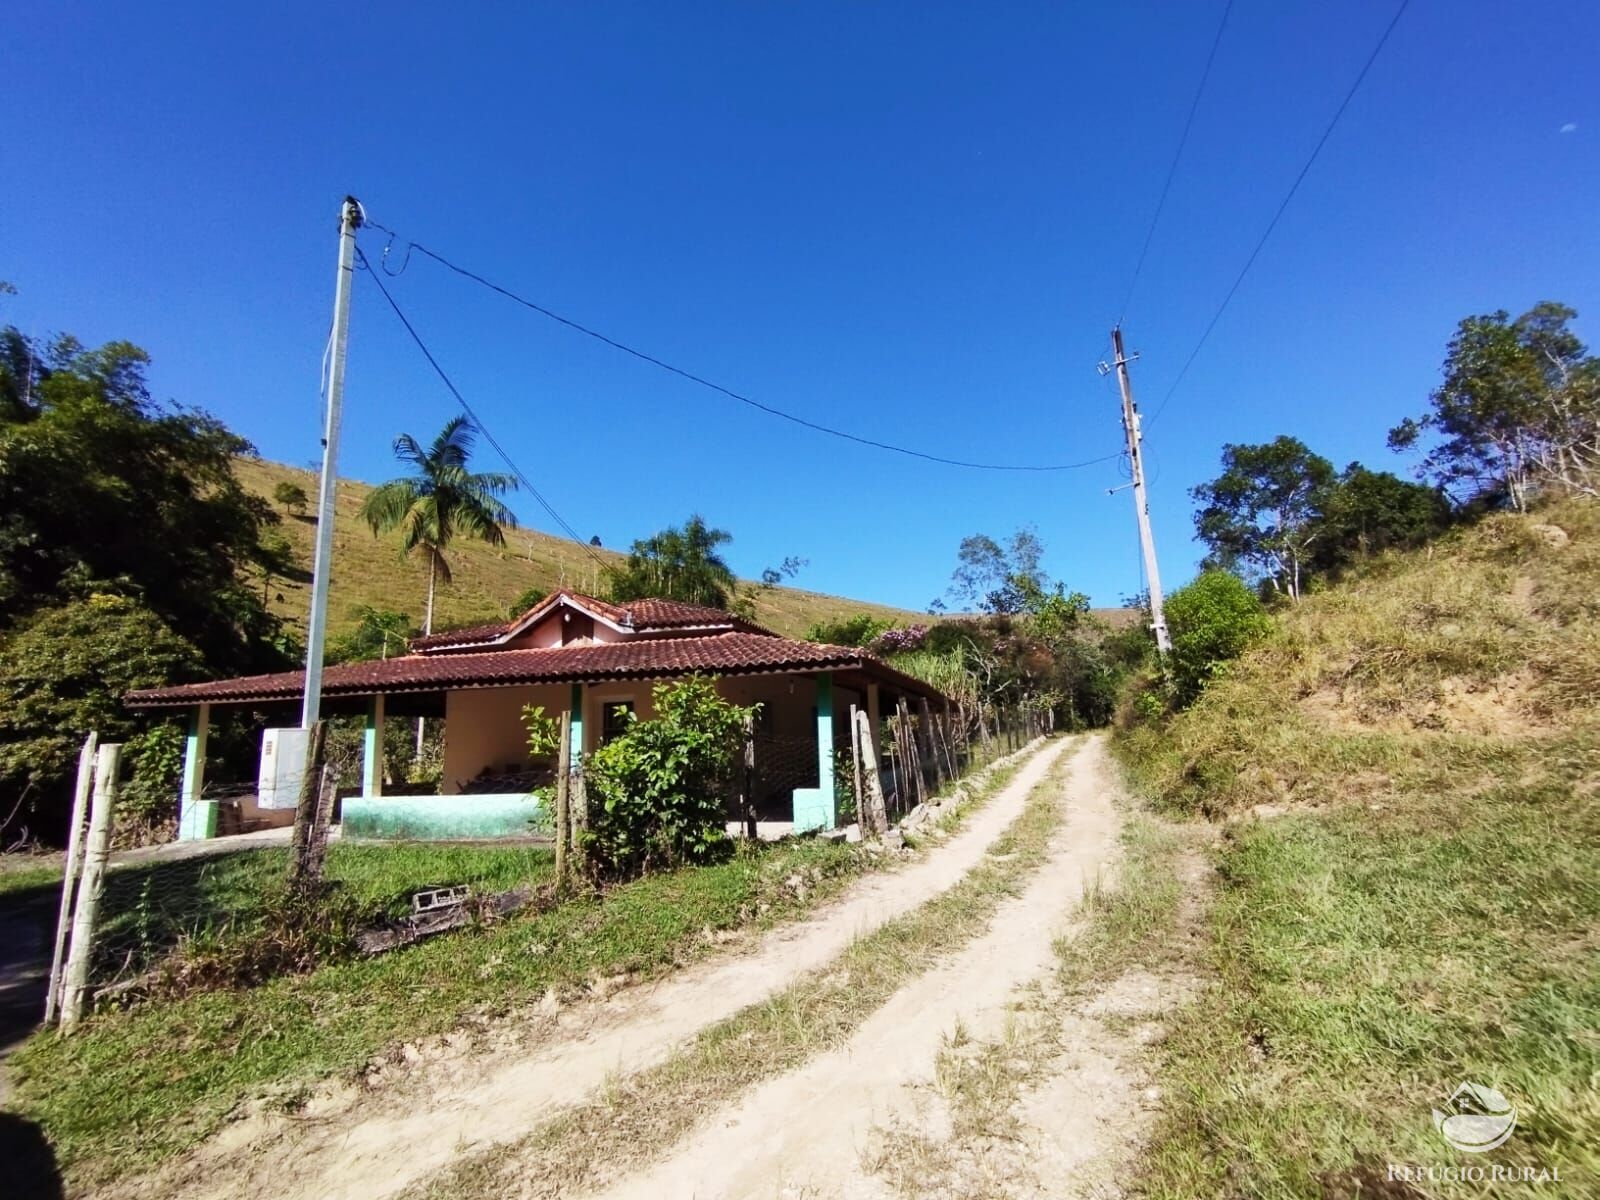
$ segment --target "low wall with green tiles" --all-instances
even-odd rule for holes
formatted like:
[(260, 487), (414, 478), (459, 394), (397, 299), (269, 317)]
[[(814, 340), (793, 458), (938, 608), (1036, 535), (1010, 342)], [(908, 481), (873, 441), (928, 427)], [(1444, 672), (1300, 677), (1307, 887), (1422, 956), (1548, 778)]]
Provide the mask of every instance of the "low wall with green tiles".
[(545, 799), (537, 793), (409, 796), (397, 797), (348, 797), (342, 801), (342, 827), (344, 837), (430, 840), (475, 839), (528, 836), (538, 832)]

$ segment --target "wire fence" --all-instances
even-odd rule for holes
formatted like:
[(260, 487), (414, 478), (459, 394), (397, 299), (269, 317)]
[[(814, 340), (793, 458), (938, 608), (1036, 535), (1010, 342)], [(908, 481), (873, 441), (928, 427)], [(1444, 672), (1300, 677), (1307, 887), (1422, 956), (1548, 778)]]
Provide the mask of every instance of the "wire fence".
[[(45, 1019), (70, 1027), (98, 1004), (131, 1001), (168, 989), (249, 984), (286, 970), (305, 969), (337, 941), (341, 951), (379, 952), (492, 912), (505, 913), (562, 890), (564, 855), (578, 845), (589, 818), (581, 756), (562, 755), (544, 844), (463, 847), (412, 842), (343, 849), (337, 887), (324, 881), (335, 806), (351, 767), (337, 742), (314, 739), (291, 838), (245, 852), (213, 838), (123, 852), (113, 868), (112, 849), (133, 824), (147, 819), (135, 806), (117, 810), (123, 771), (120, 745), (99, 745), (91, 734), (80, 758)], [(864, 712), (854, 711), (832, 747), (838, 825), (859, 821), (868, 836), (880, 834), (960, 778), (1050, 731), (1049, 714), (1020, 708), (934, 711), (902, 701), (873, 728)], [(815, 739), (758, 733), (752, 728), (729, 780), (729, 819), (754, 837), (761, 822), (788, 822), (797, 790), (818, 787), (821, 768)]]

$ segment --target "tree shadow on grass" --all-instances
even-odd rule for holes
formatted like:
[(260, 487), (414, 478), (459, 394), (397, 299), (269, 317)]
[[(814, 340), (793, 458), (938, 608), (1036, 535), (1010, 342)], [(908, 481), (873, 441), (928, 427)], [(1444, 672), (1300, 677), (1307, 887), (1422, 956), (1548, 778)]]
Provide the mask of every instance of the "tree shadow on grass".
[(64, 1195), (63, 1183), (52, 1148), (39, 1125), (15, 1113), (0, 1110), (0, 1194), (18, 1200), (57, 1200)]

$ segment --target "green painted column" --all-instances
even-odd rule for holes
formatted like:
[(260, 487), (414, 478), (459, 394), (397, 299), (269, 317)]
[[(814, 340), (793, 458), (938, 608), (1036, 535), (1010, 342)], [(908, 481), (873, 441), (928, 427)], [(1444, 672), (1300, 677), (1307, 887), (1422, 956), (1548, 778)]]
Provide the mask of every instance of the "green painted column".
[(185, 745), (185, 753), (179, 804), (179, 840), (196, 840), (215, 836), (217, 824), (217, 807), (215, 802), (203, 800), (206, 749), (208, 740), (210, 707), (208, 703), (201, 703), (191, 710)]
[(575, 764), (582, 760), (584, 749), (584, 703), (585, 689), (583, 684), (576, 683), (571, 686), (571, 696), (569, 712), (569, 719), (571, 731), (571, 749), (572, 759)]
[(385, 698), (382, 694), (369, 697), (364, 734), (363, 777), (363, 797), (381, 797), (383, 788), (384, 760)]
[(816, 676), (816, 726), (819, 784), (817, 788), (795, 789), (793, 803), (793, 825), (796, 832), (834, 828), (837, 821), (833, 753), (833, 682), (831, 673), (823, 672)]

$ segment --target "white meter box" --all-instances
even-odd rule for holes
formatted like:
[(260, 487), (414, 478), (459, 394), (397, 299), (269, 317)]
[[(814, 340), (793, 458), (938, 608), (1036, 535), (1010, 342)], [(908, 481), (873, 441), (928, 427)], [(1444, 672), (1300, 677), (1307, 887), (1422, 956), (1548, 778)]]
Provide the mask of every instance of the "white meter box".
[(294, 809), (298, 803), (305, 770), (311, 732), (303, 728), (302, 727), (264, 729), (258, 781), (258, 805), (263, 809)]

